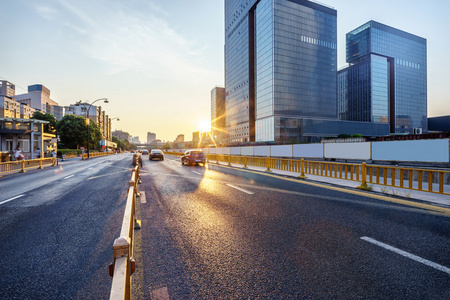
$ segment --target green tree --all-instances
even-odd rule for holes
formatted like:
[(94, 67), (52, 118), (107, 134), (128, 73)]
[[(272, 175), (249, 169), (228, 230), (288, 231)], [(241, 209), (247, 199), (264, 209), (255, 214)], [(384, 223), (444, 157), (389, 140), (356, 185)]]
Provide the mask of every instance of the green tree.
[(49, 123), (44, 125), (44, 131), (45, 133), (56, 134), (56, 130), (58, 121), (56, 119), (52, 114), (48, 113), (43, 114), (43, 113), (39, 111), (35, 111), (32, 118), (30, 119), (34, 119), (48, 121)]
[[(87, 147), (86, 139), (87, 135), (87, 131), (86, 118), (72, 115), (66, 115), (58, 122), (57, 127), (58, 132), (61, 141), (63, 145), (67, 148), (71, 149), (75, 149), (79, 146)], [(90, 134), (89, 145), (91, 149), (96, 148), (98, 144), (102, 137), (101, 133), (98, 127), (94, 122), (90, 122), (89, 126)]]
[(166, 142), (162, 147), (163, 150), (169, 150), (170, 148), (170, 143)]
[(128, 141), (123, 140), (119, 139), (116, 137), (112, 137), (112, 141), (117, 144), (117, 147), (124, 151), (130, 150), (129, 149), (129, 145)]

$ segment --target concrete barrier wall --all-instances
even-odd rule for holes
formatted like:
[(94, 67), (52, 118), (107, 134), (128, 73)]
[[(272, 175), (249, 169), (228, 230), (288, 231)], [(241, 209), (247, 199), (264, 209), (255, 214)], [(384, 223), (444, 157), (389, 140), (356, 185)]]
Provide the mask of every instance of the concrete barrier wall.
[(271, 156), (278, 157), (291, 157), (293, 156), (292, 145), (278, 145), (274, 146), (269, 146), (271, 147), (270, 154), (271, 152)]
[(313, 158), (323, 158), (323, 144), (299, 144), (297, 145), (293, 145), (293, 155), (294, 157)]
[(375, 160), (402, 161), (431, 162), (449, 162), (449, 139), (440, 139), (438, 140), (422, 140), (400, 141), (376, 142), (372, 142), (372, 159)]
[(257, 156), (271, 156), (270, 149), (271, 146), (255, 146), (254, 149), (254, 155)]
[(367, 160), (371, 159), (370, 142), (365, 142), (363, 143), (328, 143), (324, 144), (324, 158), (349, 159), (363, 160)]

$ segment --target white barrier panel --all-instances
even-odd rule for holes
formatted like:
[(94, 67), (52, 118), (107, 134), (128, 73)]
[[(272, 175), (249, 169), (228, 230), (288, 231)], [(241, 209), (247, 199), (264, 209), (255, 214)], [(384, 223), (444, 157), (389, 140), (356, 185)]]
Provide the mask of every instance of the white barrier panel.
[(222, 150), (222, 153), (220, 154), (226, 155), (230, 155), (230, 147), (228, 147), (220, 149)]
[(378, 142), (372, 142), (372, 160), (404, 161), (425, 162), (449, 162), (449, 139), (438, 139), (436, 140), (422, 140), (400, 141)]
[(253, 156), (254, 154), (254, 147), (242, 147), (240, 148), (241, 150), (241, 155), (246, 156)]
[(348, 159), (365, 160), (369, 160), (371, 157), (370, 146), (370, 142), (363, 143), (328, 143), (324, 144), (324, 158)]
[(231, 148), (230, 149), (230, 154), (233, 155), (237, 155), (237, 156), (241, 155), (241, 150), (240, 152), (241, 148), (239, 147), (233, 147)]
[(293, 145), (293, 157), (312, 158), (322, 158), (324, 157), (323, 148), (323, 144), (296, 144), (298, 145)]
[(269, 156), (271, 155), (270, 151), (271, 146), (255, 146), (254, 149), (254, 155), (257, 156)]
[(293, 152), (292, 149), (292, 145), (278, 145), (274, 146), (271, 146), (271, 156), (274, 157), (292, 157)]
[(218, 149), (219, 148), (210, 148), (209, 150), (209, 154), (216, 154)]

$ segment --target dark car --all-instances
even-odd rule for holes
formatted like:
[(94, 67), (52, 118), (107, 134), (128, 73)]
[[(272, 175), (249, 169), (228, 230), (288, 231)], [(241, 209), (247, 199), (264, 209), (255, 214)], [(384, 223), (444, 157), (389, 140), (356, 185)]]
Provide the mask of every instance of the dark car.
[(153, 151), (152, 149), (149, 155), (149, 160), (157, 159), (164, 160), (164, 154), (161, 150), (157, 149), (153, 149)]
[(201, 163), (204, 165), (206, 161), (206, 157), (203, 152), (202, 150), (187, 150), (181, 158), (182, 165), (186, 164), (188, 165), (193, 164), (197, 164)]

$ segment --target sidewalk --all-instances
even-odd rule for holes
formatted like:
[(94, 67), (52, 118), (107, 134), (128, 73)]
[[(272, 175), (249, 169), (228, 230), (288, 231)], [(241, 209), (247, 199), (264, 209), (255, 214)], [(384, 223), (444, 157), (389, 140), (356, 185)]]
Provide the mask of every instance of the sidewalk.
[[(369, 184), (369, 186), (372, 186), (372, 191), (378, 193), (389, 196), (397, 196), (409, 200), (418, 200), (449, 208), (450, 206), (450, 195), (446, 195), (399, 188), (381, 185)], [(360, 182), (329, 177), (306, 174), (307, 179), (301, 179), (310, 182), (321, 182), (326, 184), (355, 189), (362, 184)], [(271, 169), (271, 174), (296, 178), (301, 174), (294, 172), (286, 171), (274, 169)], [(266, 173), (266, 168), (262, 167), (248, 166), (248, 170)], [(240, 164), (232, 164), (231, 167), (242, 169), (244, 165)], [(228, 163), (224, 162), (219, 162), (219, 165), (228, 166)], [(216, 162), (209, 162), (212, 164), (216, 164)]]

